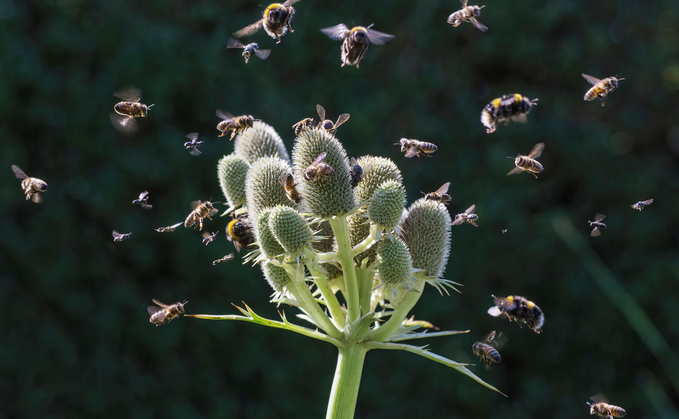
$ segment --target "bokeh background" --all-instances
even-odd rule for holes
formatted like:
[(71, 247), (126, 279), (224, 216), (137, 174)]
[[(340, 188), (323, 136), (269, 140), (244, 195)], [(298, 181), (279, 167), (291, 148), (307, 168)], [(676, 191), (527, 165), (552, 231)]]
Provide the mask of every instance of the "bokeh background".
[[(167, 1), (5, 0), (0, 5), (0, 160), (4, 175), (0, 184), (0, 418), (319, 418), (324, 416), (336, 359), (336, 348), (286, 332), (244, 323), (179, 319), (159, 329), (150, 325), (146, 311), (152, 297), (169, 303), (187, 298), (189, 313), (235, 314), (231, 303), (247, 302), (259, 315), (278, 318), (260, 269), (233, 262), (212, 267), (212, 261), (234, 250), (223, 234), (228, 216), (208, 223), (206, 230), (221, 231), (215, 243), (203, 247), (199, 231), (184, 229), (163, 236), (152, 229), (183, 221), (193, 200), (223, 200), (216, 176), (216, 162), (234, 146), (225, 138), (217, 138), (215, 109), (256, 116), (276, 128), (291, 150), (294, 122), (315, 115), (315, 105), (320, 102), (332, 117), (347, 112), (352, 118), (337, 132), (351, 156), (370, 154), (393, 158), (402, 171), (410, 202), (450, 180), (453, 214), (476, 203), (481, 225), (455, 227), (446, 278), (465, 284), (461, 295), (442, 296), (429, 287), (412, 313), (444, 329), (470, 330), (470, 334), (425, 341), (434, 352), (461, 362), (477, 362), (474, 372), (509, 395), (507, 399), (440, 365), (408, 353), (377, 351), (368, 354), (357, 405), (356, 418), (444, 417), (449, 418), (586, 418), (588, 397), (603, 392), (632, 418), (679, 418), (679, 257), (679, 175), (679, 15), (676, 0), (605, 0), (487, 1), (480, 21), (490, 28), (485, 34), (466, 24), (454, 29), (445, 20), (461, 6), (456, 0), (298, 2), (293, 29), (278, 46), (262, 31), (251, 39), (274, 51), (266, 62), (254, 58), (246, 66), (238, 51), (224, 49), (230, 34), (259, 18), (264, 7), (253, 1)], [(360, 69), (339, 66), (339, 42), (331, 41), (318, 30), (339, 23), (368, 26), (397, 36), (383, 47), (370, 46)], [(540, 100), (524, 124), (511, 124), (488, 136), (479, 121), (480, 109), (493, 98), (515, 92)], [(493, 295), (524, 294), (545, 310), (546, 322), (542, 335), (487, 315)], [(143, 89), (142, 102), (155, 105), (135, 136), (125, 138), (112, 128), (108, 115), (117, 100), (111, 93), (129, 84)], [(487, 372), (471, 353), (471, 344), (494, 329), (504, 333), (503, 361)], [(506, 157), (528, 152), (536, 142), (545, 142), (544, 172), (537, 180), (527, 174), (504, 177), (514, 164)], [(584, 72), (601, 78), (616, 75), (625, 78), (604, 107), (581, 99), (589, 85), (579, 74)], [(9, 167), (14, 164), (49, 183), (44, 204), (27, 203)], [(405, 159), (393, 143), (403, 137), (435, 142), (440, 148), (432, 159)], [(587, 222), (597, 211), (607, 215), (608, 228), (600, 238), (590, 239)], [(182, 145), (190, 131), (198, 131), (205, 142), (200, 157), (191, 157)], [(153, 210), (146, 212), (130, 203), (144, 188), (150, 191)], [(134, 233), (129, 241), (113, 244), (111, 230)], [(640, 214), (629, 205), (650, 197), (656, 201)]]

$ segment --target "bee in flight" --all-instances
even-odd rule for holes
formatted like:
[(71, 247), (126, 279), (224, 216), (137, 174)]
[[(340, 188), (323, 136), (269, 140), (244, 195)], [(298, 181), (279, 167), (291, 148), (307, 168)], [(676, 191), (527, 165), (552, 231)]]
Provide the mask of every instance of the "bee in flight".
[(242, 214), (235, 218), (229, 223), (226, 229), (228, 235), (227, 239), (233, 242), (237, 252), (240, 252), (241, 248), (247, 248), (255, 242), (252, 228), (247, 213), (246, 214)]
[(173, 232), (175, 231), (177, 227), (181, 226), (183, 223), (181, 222), (173, 225), (164, 227), (156, 228), (155, 231), (160, 233)]
[(481, 15), (480, 10), (486, 6), (476, 6), (478, 5), (471, 6), (467, 6), (468, 0), (460, 0), (462, 4), (463, 8), (455, 12), (448, 17), (447, 22), (454, 27), (458, 27), (461, 23), (466, 22), (470, 22), (476, 28), (484, 32), (489, 29), (475, 19)]
[(243, 49), (242, 56), (244, 57), (246, 65), (249, 61), (249, 60), (253, 54), (257, 56), (262, 60), (266, 60), (271, 53), (271, 49), (260, 49), (257, 43), (252, 43), (245, 45), (239, 40), (234, 38), (230, 38), (227, 43), (227, 49), (239, 48)]
[(287, 195), (288, 199), (298, 205), (301, 201), (301, 195), (297, 189), (293, 173), (287, 172), (288, 173), (283, 173), (282, 178), (282, 184)]
[[(537, 178), (537, 174), (542, 172), (544, 168), (536, 159), (540, 157), (544, 148), (544, 143), (538, 143), (532, 149), (528, 156), (518, 155), (515, 159), (514, 157), (516, 167), (507, 173), (507, 176), (517, 174), (523, 171), (531, 174)], [(507, 157), (511, 159), (513, 157)]]
[(327, 152), (322, 152), (314, 161), (305, 171), (303, 176), (305, 180), (311, 182), (315, 182), (324, 177), (333, 175), (335, 171), (330, 165), (324, 162), (327, 155)]
[(597, 213), (596, 215), (595, 213), (594, 221), (588, 221), (590, 227), (594, 227), (590, 234), (590, 236), (595, 237), (597, 237), (601, 235), (601, 229), (607, 228), (606, 224), (602, 223), (601, 221), (606, 218), (606, 216), (602, 214)]
[(427, 193), (421, 192), (426, 195), (423, 197), (427, 200), (432, 200), (440, 202), (446, 205), (448, 205), (452, 199), (450, 195), (447, 193), (449, 189), (451, 182), (446, 182), (436, 191), (431, 193)]
[(213, 261), (213, 266), (218, 264), (220, 263), (227, 262), (235, 258), (234, 254), (230, 254), (218, 259)]
[(193, 209), (191, 213), (187, 217), (183, 225), (187, 228), (191, 227), (195, 225), (199, 225), (199, 230), (202, 230), (204, 218), (212, 219), (211, 216), (216, 214), (218, 210), (214, 208), (213, 203), (209, 201), (203, 202), (199, 200), (197, 201), (193, 201), (191, 205)]
[(148, 306), (147, 310), (150, 316), (149, 321), (157, 326), (160, 326), (169, 322), (185, 313), (184, 305), (188, 304), (188, 300), (181, 303), (178, 302), (171, 305), (167, 305), (155, 299), (151, 300), (157, 305)]
[[(481, 358), (481, 360), (485, 362), (486, 369), (489, 369), (492, 362), (498, 363), (501, 362), (501, 358), (500, 354), (494, 346), (492, 346), (493, 343), (498, 344), (495, 340), (496, 335), (496, 331), (492, 331), (481, 341), (475, 342), (472, 347), (473, 353)], [(499, 338), (501, 335), (501, 331), (497, 336)]]
[(507, 233), (508, 230), (507, 229), (503, 229), (500, 231), (504, 234)]
[(255, 120), (253, 116), (249, 115), (234, 116), (221, 110), (217, 110), (216, 115), (223, 120), (217, 125), (217, 129), (222, 133), (218, 136), (223, 138), (230, 129), (231, 133), (230, 140), (232, 140), (236, 134), (242, 134), (247, 128), (252, 128)]
[(120, 242), (129, 239), (132, 233), (119, 233), (118, 231), (114, 230), (113, 229), (112, 235), (115, 243), (116, 242)]
[(203, 240), (202, 238), (202, 243), (206, 245), (207, 247), (207, 245), (215, 240), (217, 235), (219, 231), (211, 233), (210, 233), (206, 231), (202, 234)]
[(341, 54), (342, 68), (346, 65), (355, 65), (358, 69), (360, 63), (370, 43), (377, 45), (383, 45), (395, 37), (392, 35), (388, 34), (371, 29), (373, 24), (367, 27), (357, 26), (351, 29), (342, 23), (335, 26), (322, 29), (320, 31), (333, 40), (339, 41), (343, 41), (341, 48)]
[(504, 122), (506, 126), (510, 121), (523, 123), (527, 122), (527, 115), (533, 106), (537, 105), (538, 99), (529, 99), (519, 94), (509, 94), (495, 99), (485, 106), (481, 113), (481, 122), (487, 129), (488, 134), (492, 133), (496, 130), (499, 123)]
[(196, 156), (203, 154), (198, 149), (199, 146), (203, 144), (203, 141), (197, 141), (199, 134), (195, 132), (186, 135), (186, 138), (192, 140), (184, 143), (184, 147), (189, 150), (189, 154)]
[(621, 407), (609, 404), (607, 398), (601, 394), (596, 395), (590, 398), (596, 403), (592, 403), (586, 402), (590, 407), (590, 415), (596, 415), (600, 417), (609, 419), (613, 419), (613, 417), (623, 417), (626, 415), (626, 411)]
[(625, 79), (623, 78), (610, 77), (600, 80), (592, 76), (583, 73), (582, 75), (593, 87), (588, 90), (584, 96), (584, 101), (590, 101), (596, 98), (600, 98), (602, 107), (605, 106), (607, 95), (618, 88), (618, 81)]
[(313, 128), (315, 124), (315, 122), (313, 118), (305, 118), (292, 126), (293, 129), (296, 136), (298, 136), (305, 130)]
[(325, 120), (325, 109), (320, 104), (316, 104), (316, 108), (321, 122), (319, 123), (318, 128), (326, 130), (330, 134), (334, 135), (339, 126), (343, 124), (350, 118), (350, 114), (346, 113), (340, 115), (338, 118), (336, 123), (334, 123), (330, 120)]
[(476, 223), (478, 219), (478, 215), (474, 214), (475, 209), (475, 205), (470, 206), (464, 213), (457, 214), (454, 219), (452, 223), (453, 226), (460, 225), (466, 222), (474, 226), (479, 227)]
[(401, 145), (401, 152), (405, 152), (405, 158), (411, 158), (416, 156), (419, 158), (421, 154), (427, 157), (432, 157), (432, 154), (437, 150), (437, 146), (432, 143), (411, 139), (401, 138), (398, 143), (394, 143), (394, 145)]
[(645, 206), (650, 205), (654, 200), (652, 199), (648, 199), (650, 200), (640, 201), (632, 205), (631, 204), (631, 208), (641, 211), (642, 211)]
[[(364, 176), (364, 171), (362, 167), (358, 164), (355, 158), (351, 157), (350, 161), (350, 165), (351, 169), (350, 170), (351, 183), (352, 189), (356, 187)], [(367, 169), (366, 172), (367, 174)]]
[(488, 314), (497, 317), (503, 314), (507, 316), (510, 321), (514, 320), (521, 327), (521, 323), (526, 323), (530, 329), (537, 333), (541, 332), (544, 322), (544, 315), (541, 309), (534, 303), (521, 296), (516, 295), (507, 297), (493, 297), (495, 305), (488, 310)]
[(232, 34), (237, 38), (246, 36), (250, 36), (263, 28), (270, 37), (277, 40), (277, 45), (281, 42), (280, 37), (284, 35), (288, 30), (292, 33), (294, 32), (290, 25), (291, 20), (295, 13), (295, 9), (291, 6), (301, 0), (288, 0), (282, 4), (276, 3), (270, 4), (263, 13), (262, 19)]
[(49, 188), (46, 182), (40, 179), (27, 176), (18, 166), (12, 164), (11, 168), (17, 179), (21, 180), (21, 186), (26, 196), (26, 200), (31, 200), (35, 203), (39, 203), (42, 202), (42, 197), (39, 193), (44, 192)]
[(149, 192), (147, 191), (143, 191), (143, 192), (139, 194), (139, 198), (132, 201), (133, 204), (137, 204), (141, 206), (142, 208), (147, 210), (153, 208), (151, 207), (153, 206), (148, 204)]
[(129, 87), (114, 93), (114, 96), (123, 100), (114, 106), (115, 113), (110, 113), (110, 118), (114, 128), (125, 134), (130, 134), (138, 130), (138, 125), (135, 118), (140, 117), (147, 117), (148, 112), (153, 105), (147, 105), (140, 103), (141, 95), (141, 90), (133, 87)]

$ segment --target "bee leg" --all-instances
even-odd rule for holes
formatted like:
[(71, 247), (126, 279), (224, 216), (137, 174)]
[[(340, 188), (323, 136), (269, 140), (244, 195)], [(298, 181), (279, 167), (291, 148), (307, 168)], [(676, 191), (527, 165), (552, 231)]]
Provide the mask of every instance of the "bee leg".
[(490, 369), (491, 361), (490, 359), (486, 359), (485, 362), (486, 369), (488, 370)]
[(292, 34), (294, 31), (291, 27), (290, 23), (288, 23), (287, 26), (288, 29)]
[(232, 130), (230, 138), (230, 141), (233, 140), (233, 139), (236, 134), (236, 130)]
[(601, 103), (602, 107), (605, 106), (607, 96), (606, 95), (602, 95), (604, 96), (601, 96)]
[(531, 172), (528, 173), (532, 174), (537, 180), (538, 176), (537, 175)]
[(277, 41), (276, 44), (278, 44), (282, 41), (281, 40), (278, 36), (277, 34), (276, 37)]

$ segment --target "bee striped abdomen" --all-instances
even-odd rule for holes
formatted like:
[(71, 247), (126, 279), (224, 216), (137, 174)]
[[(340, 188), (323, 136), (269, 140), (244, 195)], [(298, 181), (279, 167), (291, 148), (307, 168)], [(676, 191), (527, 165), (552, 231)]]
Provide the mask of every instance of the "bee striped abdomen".
[(473, 353), (481, 358), (485, 363), (486, 368), (489, 369), (491, 363), (493, 362), (497, 363), (501, 362), (501, 356), (499, 352), (495, 348), (490, 345), (480, 342), (476, 342), (473, 346)]
[(121, 115), (136, 117), (147, 117), (147, 106), (137, 102), (123, 102), (125, 101), (117, 103), (114, 108), (115, 112)]

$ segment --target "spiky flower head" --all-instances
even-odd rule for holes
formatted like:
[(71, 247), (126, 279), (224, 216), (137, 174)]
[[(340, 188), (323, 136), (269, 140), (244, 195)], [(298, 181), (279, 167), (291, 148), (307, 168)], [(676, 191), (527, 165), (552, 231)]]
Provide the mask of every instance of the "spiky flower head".
[(409, 209), (407, 215), (401, 225), (403, 239), (407, 245), (411, 255), (414, 267), (423, 270), (423, 274), (429, 277), (440, 278), (444, 271), (447, 263), (450, 251), (451, 227), (451, 217), (445, 205), (436, 201), (421, 198), (413, 203)]
[(288, 172), (290, 169), (287, 163), (279, 157), (265, 157), (258, 160), (252, 164), (246, 179), (246, 200), (249, 213), (251, 219), (256, 220), (259, 214), (263, 209), (280, 205), (295, 206), (288, 198), (281, 182), (283, 174)]
[(269, 228), (276, 239), (287, 253), (292, 254), (296, 254), (306, 247), (310, 246), (313, 239), (313, 233), (306, 221), (297, 211), (287, 206), (280, 205), (271, 209), (269, 217)]
[[(274, 290), (277, 295), (283, 294), (286, 292), (285, 288), (291, 281), (290, 277), (285, 269), (268, 263), (265, 263), (261, 265), (262, 270), (267, 281)], [(274, 299), (278, 298), (275, 295)]]
[(392, 180), (402, 186), (402, 176), (400, 171), (394, 162), (388, 158), (369, 156), (364, 156), (357, 159), (357, 164), (361, 166), (364, 172), (363, 178), (354, 190), (360, 202), (365, 201), (372, 197), (375, 192), (385, 181)]
[(368, 216), (371, 222), (376, 224), (382, 231), (390, 232), (397, 227), (401, 218), (406, 202), (405, 190), (394, 180), (388, 180), (378, 187), (373, 196), (368, 208)]
[(261, 121), (254, 121), (252, 128), (247, 129), (241, 134), (236, 137), (234, 144), (234, 154), (242, 158), (251, 164), (261, 157), (271, 157), (275, 156), (280, 158), (290, 164), (290, 158), (281, 137), (277, 133), (271, 126)]
[(220, 186), (227, 201), (230, 207), (236, 207), (245, 204), (246, 199), (245, 188), (245, 180), (250, 166), (248, 162), (232, 153), (223, 157), (218, 163), (218, 175)]
[(272, 259), (286, 252), (285, 251), (273, 234), (269, 226), (269, 221), (272, 208), (267, 208), (259, 213), (255, 226), (255, 233), (259, 247), (265, 257), (269, 259)]
[(393, 303), (397, 303), (396, 298), (398, 292), (402, 289), (409, 290), (414, 287), (416, 280), (413, 276), (413, 267), (410, 254), (406, 245), (401, 239), (385, 237), (381, 241), (378, 253), (378, 260), (377, 277), (386, 288), (387, 292), (384, 296), (389, 299)]

